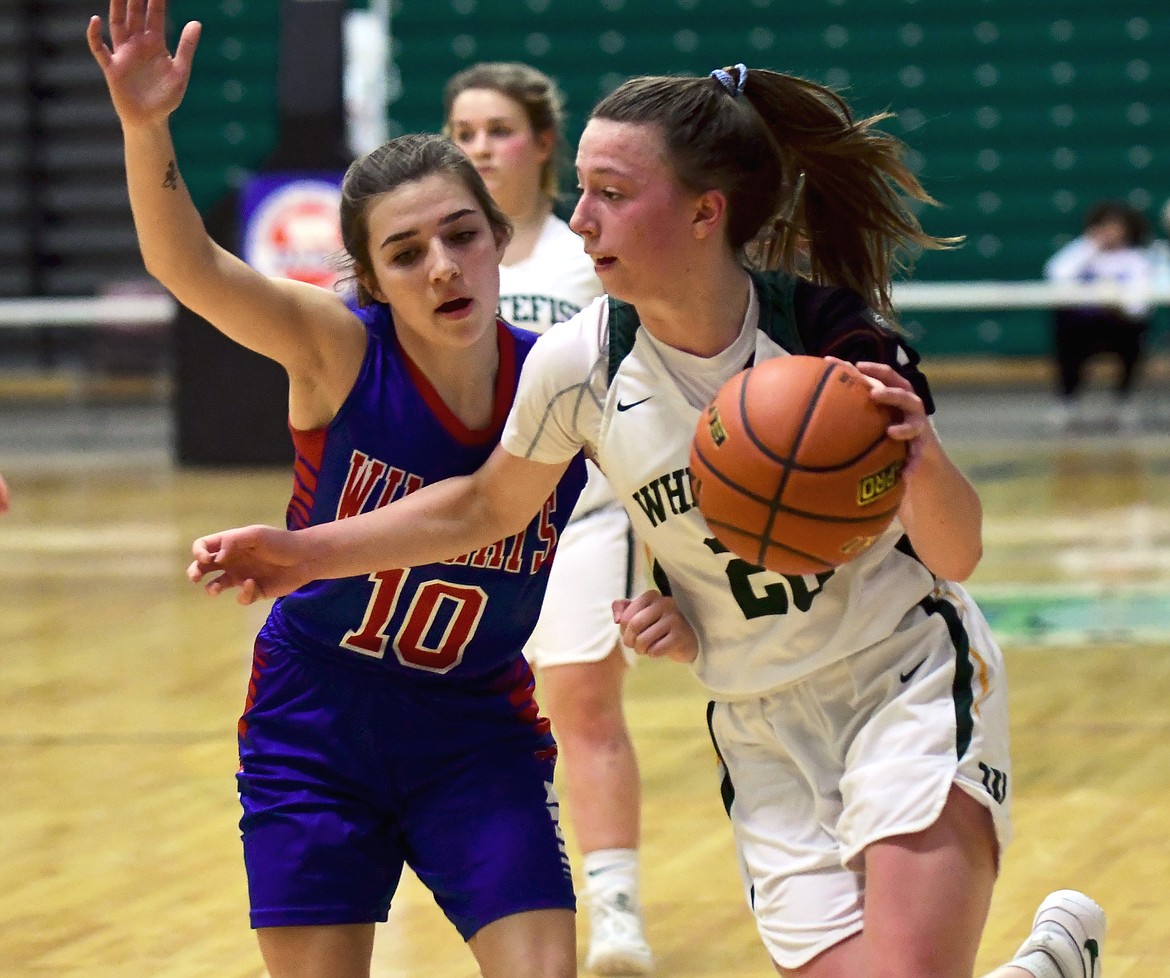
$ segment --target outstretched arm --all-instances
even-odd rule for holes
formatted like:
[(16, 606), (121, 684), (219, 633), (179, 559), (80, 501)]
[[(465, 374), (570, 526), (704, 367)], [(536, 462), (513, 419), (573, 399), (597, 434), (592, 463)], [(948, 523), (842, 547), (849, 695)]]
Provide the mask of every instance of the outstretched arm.
[(338, 341), (350, 352), (336, 384), (343, 392), (354, 379), (364, 350), (364, 333), (336, 294), (302, 283), (268, 278), (211, 241), (180, 174), (169, 128), (169, 116), (181, 105), (202, 27), (196, 21), (186, 24), (172, 57), (165, 40), (165, 0), (110, 0), (108, 46), (103, 39), (101, 17), (92, 17), (87, 28), (88, 45), (103, 73), (122, 126), (129, 196), (142, 255), (147, 269), (183, 303), (237, 342), (284, 365), (290, 374), (329, 384), (325, 371), (336, 368)]
[(242, 604), (284, 595), (313, 580), (354, 576), (391, 568), (423, 565), (457, 557), (522, 531), (552, 494), (570, 462), (553, 465), (518, 458), (498, 446), (478, 472), (437, 482), (373, 512), (292, 532), (259, 525), (223, 531), (195, 540), (188, 575), (193, 582), (204, 581), (210, 595), (238, 587), (237, 600)]
[(870, 395), (876, 401), (901, 412), (902, 418), (888, 430), (890, 437), (908, 442), (909, 456), (904, 474), (906, 489), (899, 511), (899, 517), (919, 558), (938, 577), (960, 582), (972, 575), (982, 555), (982, 505), (975, 489), (946, 453), (920, 399), (909, 383), (888, 365), (869, 362), (856, 364), (861, 373), (879, 382)]

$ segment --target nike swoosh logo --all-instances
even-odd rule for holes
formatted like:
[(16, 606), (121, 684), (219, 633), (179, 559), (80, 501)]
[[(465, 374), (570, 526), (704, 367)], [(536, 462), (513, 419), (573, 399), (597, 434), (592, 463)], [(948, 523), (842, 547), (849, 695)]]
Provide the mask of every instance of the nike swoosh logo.
[(624, 412), (645, 402), (651, 399), (652, 395), (633, 402), (624, 403), (619, 400), (617, 404), (617, 410), (620, 412)]
[(1099, 978), (1099, 974), (1097, 966), (1097, 962), (1099, 954), (1099, 947), (1096, 939), (1088, 938), (1084, 944), (1084, 948), (1088, 955), (1090, 960), (1090, 967), (1089, 972), (1090, 978)]
[(902, 683), (906, 683), (910, 680), (926, 661), (926, 657), (906, 673), (899, 673), (899, 678)]

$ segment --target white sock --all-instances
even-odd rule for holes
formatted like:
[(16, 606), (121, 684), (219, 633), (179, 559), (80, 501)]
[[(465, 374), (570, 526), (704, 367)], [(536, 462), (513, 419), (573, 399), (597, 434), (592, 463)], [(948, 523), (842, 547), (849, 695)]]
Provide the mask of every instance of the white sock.
[(638, 891), (638, 853), (636, 849), (617, 848), (598, 850), (583, 855), (586, 894), (593, 897), (616, 892), (624, 893), (632, 899), (636, 900)]

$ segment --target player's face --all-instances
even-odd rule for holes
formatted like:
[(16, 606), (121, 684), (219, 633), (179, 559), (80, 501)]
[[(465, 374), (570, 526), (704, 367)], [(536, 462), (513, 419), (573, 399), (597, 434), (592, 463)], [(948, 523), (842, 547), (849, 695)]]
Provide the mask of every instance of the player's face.
[(655, 126), (596, 119), (589, 121), (578, 145), (577, 170), (581, 196), (569, 224), (581, 237), (608, 294), (632, 303), (668, 297), (677, 291), (680, 275), (686, 275), (694, 238), (692, 232), (696, 195), (679, 183), (668, 161), (666, 146), (659, 129)]
[(373, 296), (389, 304), (397, 327), (411, 331), (423, 341), (449, 347), (470, 347), (490, 333), (493, 342), (499, 290), (499, 261), (503, 252), (485, 215), (469, 190), (456, 175), (437, 174), (404, 184), (374, 200), (368, 212), (369, 242), (373, 281), (367, 284)]
[(508, 216), (521, 216), (529, 212), (541, 192), (541, 169), (549, 158), (554, 136), (550, 133), (535, 134), (522, 106), (503, 93), (489, 89), (466, 89), (455, 98), (447, 123), (452, 140), (466, 153), (482, 176), (495, 201)]

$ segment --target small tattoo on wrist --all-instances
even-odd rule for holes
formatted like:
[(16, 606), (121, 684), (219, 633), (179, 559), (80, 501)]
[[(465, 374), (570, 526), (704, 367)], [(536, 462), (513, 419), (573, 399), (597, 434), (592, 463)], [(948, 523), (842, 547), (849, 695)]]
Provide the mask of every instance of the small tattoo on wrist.
[(177, 190), (179, 174), (175, 161), (171, 160), (167, 166), (162, 185), (165, 189)]

